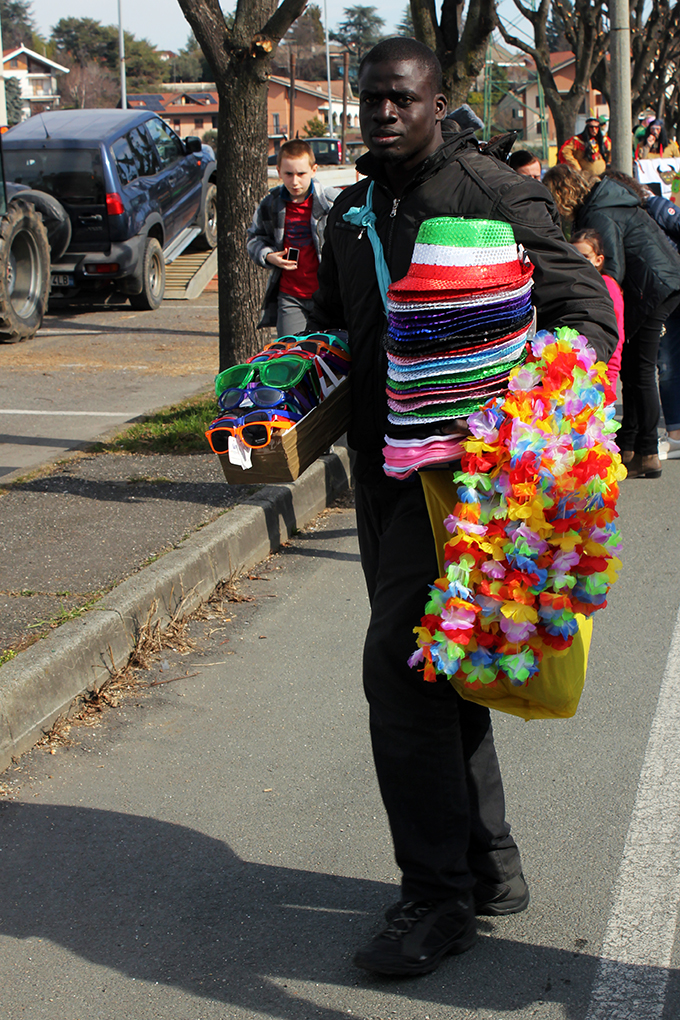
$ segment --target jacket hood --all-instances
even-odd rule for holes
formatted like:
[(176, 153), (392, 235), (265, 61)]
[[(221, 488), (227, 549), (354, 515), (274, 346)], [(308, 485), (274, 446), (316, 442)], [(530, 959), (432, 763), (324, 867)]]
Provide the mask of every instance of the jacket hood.
[[(442, 130), (443, 142), (435, 151), (417, 166), (412, 180), (416, 182), (426, 179), (448, 161), (452, 155), (466, 148), (478, 149), (478, 143), (473, 129), (457, 130), (451, 121), (442, 121)], [(356, 169), (362, 174), (389, 187), (385, 170), (385, 163), (375, 158), (369, 151), (359, 158), (356, 162)]]
[(584, 208), (601, 209), (620, 207), (635, 207), (641, 205), (640, 199), (635, 193), (612, 179), (606, 177), (593, 188), (584, 203)]

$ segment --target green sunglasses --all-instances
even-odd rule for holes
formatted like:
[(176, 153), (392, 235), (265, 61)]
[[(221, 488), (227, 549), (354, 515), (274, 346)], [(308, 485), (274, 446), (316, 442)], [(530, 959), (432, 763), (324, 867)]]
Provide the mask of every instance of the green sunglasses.
[(294, 355), (282, 355), (268, 360), (232, 366), (219, 373), (215, 381), (215, 390), (218, 397), (227, 389), (232, 387), (245, 388), (258, 373), (260, 380), (264, 385), (284, 390), (298, 385), (307, 372), (317, 393), (318, 385), (312, 360)]

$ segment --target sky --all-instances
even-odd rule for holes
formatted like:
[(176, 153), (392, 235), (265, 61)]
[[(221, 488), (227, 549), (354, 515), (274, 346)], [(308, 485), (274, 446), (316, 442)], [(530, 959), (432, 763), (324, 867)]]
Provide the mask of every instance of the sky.
[[(177, 51), (185, 45), (189, 32), (189, 27), (176, 0), (151, 0), (145, 3), (134, 0), (120, 0), (124, 28), (139, 38), (145, 38), (158, 49)], [(90, 0), (33, 0), (32, 8), (39, 31), (44, 37), (49, 37), (52, 28), (61, 17), (92, 17), (104, 24), (118, 24), (118, 0), (99, 0), (95, 8)], [(401, 19), (408, 0), (359, 0), (366, 6), (376, 6), (379, 15), (385, 20), (384, 34), (391, 34)], [(344, 8), (352, 6), (357, 0), (326, 0), (329, 27), (330, 31), (342, 20)], [(502, 0), (501, 9), (509, 17), (516, 12), (510, 0)], [(222, 0), (224, 10), (232, 9), (234, 5), (228, 0)], [(323, 0), (318, 1), (323, 11)]]
[[(189, 32), (189, 27), (176, 0), (153, 0), (143, 4), (136, 0), (121, 0), (123, 27), (138, 38), (145, 38), (159, 49), (179, 50), (186, 42)], [(53, 26), (63, 17), (92, 17), (104, 24), (118, 24), (118, 0), (99, 0), (95, 9), (91, 0), (33, 0), (32, 9), (40, 33), (48, 38)], [(376, 6), (379, 15), (385, 19), (385, 31), (390, 33), (401, 19), (407, 0), (361, 0), (367, 6)], [(352, 6), (355, 0), (327, 0), (328, 21), (330, 31), (342, 20), (344, 7)], [(222, 7), (226, 10), (232, 9), (233, 4), (223, 0)], [(319, 4), (323, 8), (323, 0), (318, 0)]]

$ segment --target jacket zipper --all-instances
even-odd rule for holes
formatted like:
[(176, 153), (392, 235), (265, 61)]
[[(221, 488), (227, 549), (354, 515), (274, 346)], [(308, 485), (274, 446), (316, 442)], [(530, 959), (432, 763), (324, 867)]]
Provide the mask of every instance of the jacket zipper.
[[(393, 233), (401, 198), (393, 197), (392, 206), (389, 216), (390, 220), (386, 241), (384, 248), (385, 254), (385, 259), (389, 267)], [(377, 379), (383, 377), (386, 371), (386, 355), (381, 342), (378, 342), (376, 352), (376, 363)], [(386, 424), (379, 416), (379, 409), (381, 406), (381, 401), (377, 401), (375, 407), (375, 414), (378, 431), (383, 431)]]
[(391, 221), (389, 225), (386, 248), (386, 261), (389, 267), (392, 246), (392, 242), (399, 204), (400, 204), (401, 198), (393, 198), (393, 202), (389, 217)]

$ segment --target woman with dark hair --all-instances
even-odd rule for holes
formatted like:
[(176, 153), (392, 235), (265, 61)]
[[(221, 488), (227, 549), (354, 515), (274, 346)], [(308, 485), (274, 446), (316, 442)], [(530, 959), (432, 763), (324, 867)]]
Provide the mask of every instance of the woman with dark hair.
[(649, 124), (646, 136), (637, 144), (635, 152), (635, 159), (656, 159), (661, 157), (670, 158), (680, 158), (680, 149), (674, 140), (669, 142), (663, 119), (655, 119)]
[(560, 214), (575, 230), (594, 229), (601, 235), (605, 258), (604, 271), (622, 287), (624, 296), (626, 341), (623, 347), (621, 373), (623, 401), (623, 424), (618, 436), (618, 443), (630, 477), (655, 478), (661, 476), (661, 463), (658, 456), (659, 403), (656, 374), (660, 335), (666, 319), (680, 302), (680, 255), (663, 232), (645, 211), (640, 198), (633, 189), (607, 176), (601, 181), (586, 176), (566, 165), (558, 165), (544, 175), (543, 182), (553, 194)]

